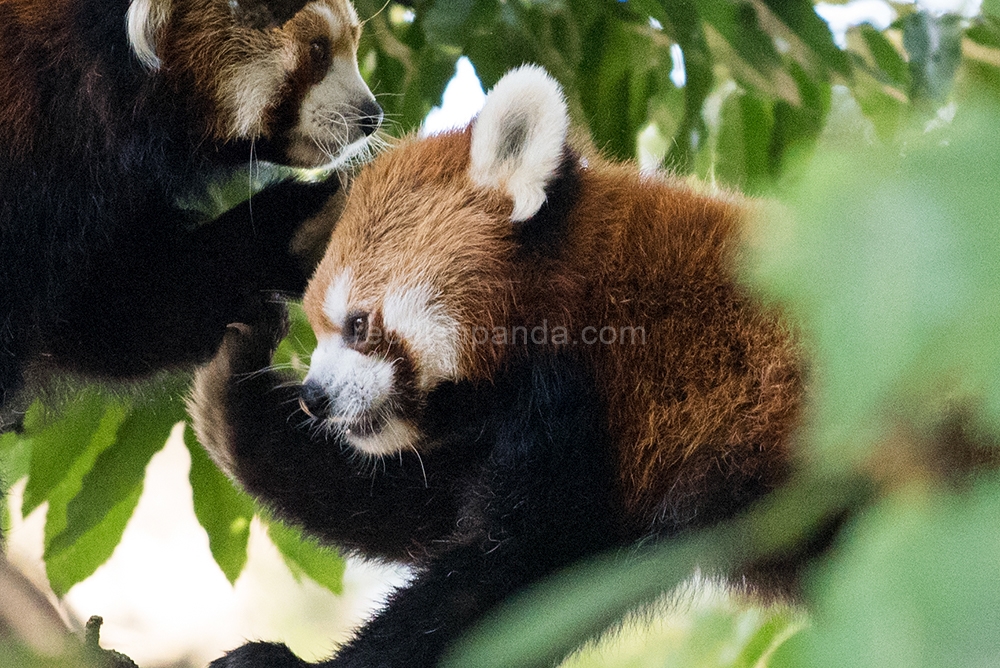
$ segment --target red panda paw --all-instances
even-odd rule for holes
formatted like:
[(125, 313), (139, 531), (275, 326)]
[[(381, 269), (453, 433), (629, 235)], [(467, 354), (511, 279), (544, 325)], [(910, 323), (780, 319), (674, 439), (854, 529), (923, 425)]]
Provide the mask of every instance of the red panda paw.
[(251, 373), (269, 367), (274, 353), (282, 339), (287, 335), (289, 328), (289, 320), (286, 304), (279, 296), (261, 299), (259, 306), (255, 309), (250, 322), (235, 322), (229, 324), (221, 346), (210, 366), (219, 367), (224, 366), (228, 375)]

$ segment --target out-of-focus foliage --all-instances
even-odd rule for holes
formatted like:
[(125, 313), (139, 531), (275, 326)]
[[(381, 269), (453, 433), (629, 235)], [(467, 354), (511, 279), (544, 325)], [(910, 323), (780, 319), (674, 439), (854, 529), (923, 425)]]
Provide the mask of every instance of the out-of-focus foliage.
[[(667, 665), (778, 666), (986, 665), (1000, 654), (1000, 579), (996, 522), (1000, 483), (989, 474), (965, 489), (941, 482), (949, 466), (987, 458), (1000, 430), (1000, 17), (999, 0), (986, 0), (978, 18), (933, 14), (908, 3), (889, 3), (897, 18), (886, 29), (858, 25), (836, 40), (808, 0), (416, 0), (404, 3), (355, 0), (365, 26), (359, 57), (362, 71), (386, 110), (391, 133), (413, 131), (439, 101), (459, 57), (468, 56), (487, 89), (509, 68), (531, 61), (545, 66), (565, 87), (572, 116), (604, 153), (627, 160), (649, 152), (665, 167), (778, 201), (759, 224), (748, 266), (750, 281), (797, 316), (813, 355), (810, 423), (803, 435), (804, 473), (784, 495), (736, 522), (639, 553), (624, 563), (613, 558), (586, 566), (525, 596), (457, 648), (453, 665), (530, 665), (559, 655), (689, 577), (695, 566), (719, 570), (794, 540), (831, 509), (858, 508), (831, 558), (806, 577), (806, 599), (815, 611), (806, 627), (784, 610), (752, 613), (718, 610), (691, 618), (690, 643), (644, 649)], [(23, 513), (48, 502), (45, 558), (51, 584), (60, 595), (94, 571), (113, 551), (141, 493), (145, 465), (184, 416), (185, 378), (171, 378), (137, 396), (83, 390), (59, 410), (33, 405), (22, 433), (0, 435), (0, 473), (7, 484), (27, 476)], [(214, 468), (186, 427), (195, 509), (220, 568), (232, 582), (245, 564), (247, 532), (255, 507)], [(343, 562), (275, 523), (268, 531), (294, 570), (338, 591)], [(299, 315), (275, 362), (301, 369), (315, 340)]]

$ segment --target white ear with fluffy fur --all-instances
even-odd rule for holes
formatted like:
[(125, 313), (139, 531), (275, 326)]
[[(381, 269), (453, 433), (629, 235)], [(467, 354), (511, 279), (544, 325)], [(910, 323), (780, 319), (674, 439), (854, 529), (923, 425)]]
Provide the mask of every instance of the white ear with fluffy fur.
[(546, 200), (545, 187), (558, 168), (562, 157), (568, 129), (568, 112), (564, 96), (558, 83), (539, 66), (522, 66), (506, 74), (487, 95), (483, 108), (475, 122), (472, 133), (470, 176), (476, 185), (501, 190), (510, 195), (514, 203), (512, 221), (522, 221), (531, 218)]

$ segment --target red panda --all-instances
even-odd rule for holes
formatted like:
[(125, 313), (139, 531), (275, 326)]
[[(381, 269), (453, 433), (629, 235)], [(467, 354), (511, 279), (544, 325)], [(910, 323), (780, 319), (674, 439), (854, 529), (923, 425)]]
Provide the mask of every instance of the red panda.
[(24, 383), (25, 372), (43, 366), (103, 377), (133, 377), (209, 359), (221, 340), (227, 324), (245, 317), (264, 289), (301, 293), (311, 269), (289, 250), (298, 223), (327, 207), (338, 180), (313, 185), (290, 180), (212, 222), (186, 204), (206, 191), (210, 183), (228, 179), (262, 160), (293, 167), (338, 169), (360, 153), (381, 121), (382, 111), (360, 75), (355, 59), (361, 23), (348, 0), (0, 0), (0, 258), (0, 410), (0, 427), (17, 416), (8, 401)]
[[(229, 332), (217, 359), (197, 373), (191, 411), (200, 440), (224, 470), (278, 515), (345, 549), (415, 564), (417, 575), (355, 639), (323, 666), (434, 666), (451, 641), (501, 601), (539, 578), (589, 555), (651, 538), (663, 538), (732, 516), (782, 482), (790, 465), (790, 441), (801, 412), (804, 364), (792, 325), (737, 280), (750, 205), (731, 195), (708, 194), (678, 180), (580, 155), (567, 142), (568, 116), (561, 88), (540, 69), (528, 66), (507, 74), (488, 95), (482, 113), (466, 130), (406, 140), (360, 173), (303, 302), (319, 341), (301, 386), (265, 368), (280, 328), (279, 316)], [(253, 642), (215, 662), (214, 667), (304, 666), (281, 645)]]

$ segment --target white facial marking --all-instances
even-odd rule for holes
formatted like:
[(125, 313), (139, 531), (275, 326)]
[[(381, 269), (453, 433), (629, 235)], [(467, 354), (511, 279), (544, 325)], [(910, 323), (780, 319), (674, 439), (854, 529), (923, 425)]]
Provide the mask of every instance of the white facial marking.
[(418, 438), (418, 430), (391, 413), (392, 407), (389, 401), (393, 391), (394, 369), (391, 362), (363, 354), (344, 345), (339, 335), (322, 339), (313, 354), (305, 382), (322, 386), (330, 403), (329, 415), (324, 418), (330, 427), (343, 435), (353, 447), (372, 455), (388, 455), (413, 446)]
[(459, 327), (457, 321), (448, 314), (440, 301), (436, 301), (439, 292), (427, 283), (411, 287), (390, 289), (383, 303), (383, 321), (387, 332), (403, 338), (411, 349), (418, 364), (418, 383), (425, 391), (442, 380), (458, 378), (459, 345)]
[(568, 129), (568, 113), (565, 99), (557, 82), (537, 66), (522, 66), (505, 75), (488, 94), (482, 110), (473, 127), (470, 176), (476, 185), (506, 192), (514, 201), (512, 221), (523, 221), (534, 215), (546, 200), (545, 187), (560, 165)]
[(126, 27), (128, 39), (133, 51), (142, 64), (152, 71), (158, 70), (161, 64), (160, 60), (156, 53), (156, 41), (158, 33), (166, 23), (169, 17), (171, 7), (170, 0), (132, 0), (126, 15)]
[(331, 415), (346, 422), (363, 417), (378, 409), (392, 392), (394, 373), (392, 364), (384, 360), (362, 354), (344, 345), (340, 337), (334, 336), (322, 339), (313, 353), (305, 382), (317, 384), (324, 388), (331, 403)]
[(289, 62), (295, 60), (289, 49), (270, 54), (269, 58), (255, 60), (241, 66), (223, 79), (225, 83), (222, 89), (222, 96), (231, 106), (233, 121), (229, 131), (233, 138), (257, 138), (265, 132), (265, 121), (264, 112), (274, 103), (280, 90), (285, 70), (290, 69)]
[(346, 269), (332, 280), (325, 296), (323, 306), (324, 313), (330, 322), (339, 326), (345, 321), (348, 314), (352, 279), (352, 273), (350, 269)]
[[(300, 141), (293, 144), (290, 150), (290, 157), (300, 162), (315, 162), (317, 151), (326, 157), (325, 168), (338, 168), (360, 153), (368, 145), (368, 137), (361, 132), (359, 125), (361, 113), (356, 106), (366, 101), (374, 101), (374, 97), (362, 78), (353, 52), (349, 55), (341, 53), (334, 55), (329, 70), (323, 79), (308, 91), (301, 105), (299, 116), (299, 125), (295, 132)], [(320, 16), (330, 25), (330, 34), (336, 36), (350, 27), (343, 24), (328, 6), (314, 3), (305, 7)], [(351, 14), (349, 21), (356, 22), (357, 17), (353, 7), (349, 7)]]

